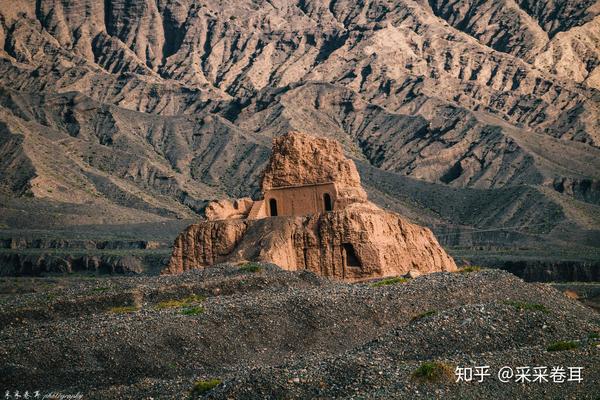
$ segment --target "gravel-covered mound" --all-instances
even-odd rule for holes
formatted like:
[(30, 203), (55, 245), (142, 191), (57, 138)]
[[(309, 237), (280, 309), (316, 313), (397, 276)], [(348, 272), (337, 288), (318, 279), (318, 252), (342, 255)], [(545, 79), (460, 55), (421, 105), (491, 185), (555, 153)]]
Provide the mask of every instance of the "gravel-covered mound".
[[(591, 398), (599, 392), (600, 343), (594, 338), (600, 327), (600, 315), (546, 285), (525, 283), (511, 274), (495, 270), (465, 273), (439, 273), (399, 282), (348, 284), (332, 282), (305, 272), (285, 272), (273, 265), (226, 265), (188, 272), (179, 276), (98, 278), (42, 278), (20, 282), (25, 293), (0, 295), (0, 389), (33, 388), (83, 394), (88, 398), (185, 398), (191, 394), (213, 398), (380, 398), (425, 397), (492, 398), (499, 389), (514, 398)], [(583, 383), (500, 383), (495, 375), (500, 366), (572, 366), (583, 367)], [(482, 383), (454, 383), (454, 368), (489, 364), (491, 375)], [(412, 375), (430, 360), (450, 371), (445, 379), (425, 379)], [(573, 349), (553, 352), (546, 349), (559, 341), (568, 341)], [(16, 278), (0, 281), (0, 294), (16, 282)]]

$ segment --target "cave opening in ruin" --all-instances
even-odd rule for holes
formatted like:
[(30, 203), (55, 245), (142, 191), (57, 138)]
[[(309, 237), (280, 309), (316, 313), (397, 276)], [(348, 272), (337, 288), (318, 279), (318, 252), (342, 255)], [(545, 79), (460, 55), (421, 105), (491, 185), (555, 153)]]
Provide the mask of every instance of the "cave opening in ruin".
[(326, 212), (331, 211), (332, 211), (332, 203), (331, 196), (328, 194), (330, 193), (324, 193), (323, 197), (324, 203), (324, 208)]
[(345, 260), (346, 266), (351, 267), (362, 267), (362, 265), (358, 257), (355, 252), (353, 245), (349, 243), (344, 243), (342, 244), (345, 256)]
[(274, 216), (273, 217), (278, 215), (277, 207), (277, 203), (276, 199), (272, 198), (269, 200), (270, 216)]

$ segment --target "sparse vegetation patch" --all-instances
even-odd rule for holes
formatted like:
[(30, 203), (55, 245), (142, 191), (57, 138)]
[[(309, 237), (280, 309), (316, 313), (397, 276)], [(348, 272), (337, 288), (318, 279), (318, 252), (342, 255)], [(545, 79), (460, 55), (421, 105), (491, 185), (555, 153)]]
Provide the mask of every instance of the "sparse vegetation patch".
[(204, 312), (204, 308), (201, 306), (193, 306), (189, 307), (185, 307), (181, 309), (180, 314), (185, 315), (198, 315), (203, 313)]
[(417, 315), (412, 318), (412, 321), (415, 321), (435, 315), (437, 312), (437, 310), (429, 310), (427, 311)]
[(413, 372), (412, 377), (418, 380), (435, 383), (442, 382), (449, 382), (453, 381), (454, 375), (454, 368), (446, 363), (438, 362), (424, 362)]
[(109, 312), (117, 314), (123, 314), (136, 312), (140, 309), (139, 308), (135, 306), (120, 306), (116, 307), (109, 308)]
[(529, 311), (537, 311), (546, 312), (547, 314), (548, 310), (547, 307), (543, 305), (538, 303), (534, 303), (519, 301), (505, 301), (504, 303), (511, 306), (518, 310)]
[(262, 270), (262, 266), (260, 264), (256, 263), (248, 263), (239, 268), (240, 273), (241, 272), (250, 273), (254, 273), (259, 272)]
[(200, 380), (195, 383), (192, 390), (192, 398), (193, 398), (206, 393), (223, 382), (219, 379), (211, 379), (209, 380)]
[(408, 281), (408, 279), (407, 278), (399, 277), (391, 277), (393, 278), (388, 278), (375, 282), (370, 285), (372, 287), (379, 287), (388, 285), (392, 285), (400, 283), (404, 283)]
[(559, 341), (549, 345), (547, 348), (547, 351), (562, 351), (575, 349), (579, 347), (578, 343), (574, 341)]
[(156, 304), (155, 308), (159, 309), (163, 309), (180, 308), (187, 307), (201, 303), (205, 299), (201, 296), (193, 294), (189, 296), (182, 299), (171, 299), (162, 301)]

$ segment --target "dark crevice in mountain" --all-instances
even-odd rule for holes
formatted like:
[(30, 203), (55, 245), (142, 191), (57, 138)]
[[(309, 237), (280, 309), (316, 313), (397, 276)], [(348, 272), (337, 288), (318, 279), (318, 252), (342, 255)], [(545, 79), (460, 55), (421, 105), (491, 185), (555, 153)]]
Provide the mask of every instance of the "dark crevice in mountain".
[(366, 66), (361, 69), (361, 82), (359, 87), (362, 89), (365, 83), (369, 76), (372, 72), (372, 68), (370, 64), (367, 64)]
[(307, 5), (307, 1), (305, 0), (299, 0), (296, 6), (299, 9), (306, 15), (310, 14), (309, 13), (309, 10)]
[(179, 26), (170, 9), (166, 8), (163, 12), (162, 18), (163, 30), (165, 41), (163, 46), (162, 65), (166, 63), (167, 58), (178, 52), (180, 48), (186, 33), (185, 26), (183, 25)]
[(6, 31), (6, 36), (4, 42), (3, 50), (9, 55), (17, 59), (17, 55), (13, 46), (12, 33), (13, 35), (14, 29), (14, 24), (12, 27), (8, 27)]
[(113, 28), (112, 19), (112, 0), (104, 0), (104, 25), (106, 33), (112, 36), (113, 32), (112, 26)]
[(45, 18), (42, 11), (42, 1), (44, 0), (36, 0), (35, 5), (35, 16), (42, 26), (45, 26), (44, 20)]
[(551, 186), (556, 192), (570, 196), (580, 201), (596, 205), (600, 205), (600, 180), (586, 179), (585, 178), (581, 179), (567, 178), (561, 177), (563, 178), (555, 178)]
[(329, 1), (329, 5), (328, 7), (329, 11), (333, 17), (337, 19), (336, 16), (335, 7), (337, 3), (338, 0), (331, 0)]
[(592, 57), (590, 59), (584, 60), (585, 62), (585, 68), (588, 73), (590, 73), (595, 70), (594, 69), (600, 65), (600, 59), (596, 59)]
[(223, 117), (233, 123), (235, 122), (239, 115), (250, 103), (250, 98), (244, 100), (240, 98), (237, 98), (227, 104), (223, 111), (217, 110)]
[(251, 97), (255, 94), (255, 90), (244, 85), (245, 81), (244, 76), (244, 72), (250, 70), (260, 55), (261, 55), (268, 43), (260, 39), (259, 39), (247, 63), (244, 67), (242, 71), (234, 81), (232, 84), (227, 87), (225, 91), (229, 94), (233, 96), (237, 96), (242, 98), (244, 102), (249, 101), (250, 97)]
[(440, 181), (446, 184), (448, 184), (457, 179), (460, 177), (463, 171), (460, 160), (459, 162), (458, 160), (440, 179)]
[(510, 35), (507, 33), (499, 35), (497, 37), (492, 40), (490, 48), (491, 47), (495, 49), (495, 50), (507, 53), (511, 53), (511, 49), (509, 46), (511, 39)]
[(315, 63), (320, 63), (329, 58), (331, 54), (346, 44), (347, 39), (348, 40), (350, 33), (349, 31), (344, 31), (342, 32), (335, 32), (330, 36), (325, 38), (324, 42), (319, 49), (319, 52), (316, 57)]
[[(232, 54), (236, 52), (243, 53), (248, 45), (249, 39), (246, 40), (241, 46), (238, 50), (238, 46), (240, 43), (241, 37), (241, 33), (236, 33), (232, 40), (230, 45), (230, 49)], [(220, 69), (217, 73), (214, 83), (214, 86), (219, 87), (223, 80), (227, 75), (230, 72), (231, 68), (235, 66), (235, 63), (231, 62), (228, 67)]]
[(206, 29), (206, 34), (204, 40), (203, 46), (203, 50), (202, 54), (200, 58), (200, 66), (205, 73), (207, 71), (207, 67), (206, 63), (212, 51), (212, 43), (215, 33), (215, 29), (217, 25), (218, 21), (210, 19), (208, 22)]
[(64, 120), (66, 125), (66, 129), (69, 135), (73, 137), (75, 137), (79, 136), (80, 130), (80, 126), (77, 120), (72, 108), (69, 108), (65, 111), (64, 116)]

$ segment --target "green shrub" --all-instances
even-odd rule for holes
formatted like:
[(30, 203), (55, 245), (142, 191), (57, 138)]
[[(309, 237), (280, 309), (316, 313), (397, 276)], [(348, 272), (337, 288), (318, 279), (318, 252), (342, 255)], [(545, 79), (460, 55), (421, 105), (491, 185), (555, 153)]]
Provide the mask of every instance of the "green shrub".
[(262, 270), (262, 266), (260, 264), (254, 263), (248, 263), (239, 268), (240, 273), (241, 272), (248, 273), (254, 273), (259, 272)]
[(116, 307), (113, 307), (108, 310), (111, 312), (117, 314), (123, 314), (136, 312), (140, 309), (139, 308), (135, 306), (120, 306)]
[(575, 349), (579, 347), (578, 343), (574, 341), (559, 341), (549, 345), (547, 348), (547, 351), (559, 351), (570, 350)]
[(200, 380), (196, 382), (195, 383), (192, 390), (192, 395), (193, 397), (201, 395), (206, 393), (222, 383), (223, 382), (219, 379), (212, 379), (208, 380)]
[(415, 321), (435, 315), (437, 312), (437, 310), (429, 310), (427, 311), (417, 315), (412, 318), (412, 321)]
[(155, 308), (160, 309), (164, 309), (179, 308), (188, 307), (202, 302), (205, 299), (201, 296), (193, 294), (189, 296), (182, 299), (175, 299), (165, 300), (160, 302), (155, 305)]
[(408, 281), (408, 279), (401, 277), (393, 277), (389, 278), (386, 278), (379, 281), (375, 282), (370, 285), (372, 287), (378, 287), (400, 283), (404, 283)]
[(544, 305), (536, 303), (525, 302), (521, 301), (505, 301), (504, 303), (511, 306), (520, 311), (539, 311), (547, 313), (549, 311), (548, 310)]
[(180, 314), (185, 315), (198, 315), (203, 313), (204, 312), (204, 308), (201, 306), (192, 306), (188, 307), (185, 307), (181, 309)]
[(588, 334), (588, 338), (591, 339), (600, 339), (600, 332), (591, 332)]
[(424, 362), (413, 372), (412, 377), (415, 379), (431, 382), (453, 381), (454, 375), (454, 368), (446, 363), (438, 362)]

